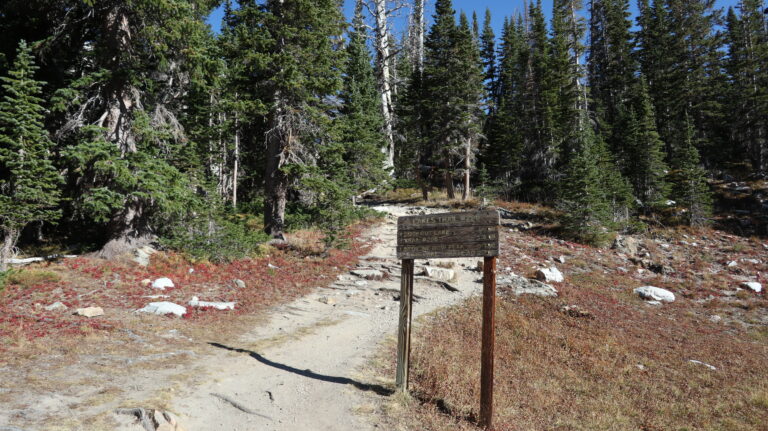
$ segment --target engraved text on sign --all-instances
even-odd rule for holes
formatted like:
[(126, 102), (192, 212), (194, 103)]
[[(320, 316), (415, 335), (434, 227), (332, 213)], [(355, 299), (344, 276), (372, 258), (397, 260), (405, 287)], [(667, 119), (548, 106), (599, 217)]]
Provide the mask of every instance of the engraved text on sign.
[(403, 217), (398, 218), (397, 258), (402, 259), (450, 258), (463, 257), (487, 257), (499, 255), (499, 213), (495, 210), (483, 210), (479, 211), (446, 213)]

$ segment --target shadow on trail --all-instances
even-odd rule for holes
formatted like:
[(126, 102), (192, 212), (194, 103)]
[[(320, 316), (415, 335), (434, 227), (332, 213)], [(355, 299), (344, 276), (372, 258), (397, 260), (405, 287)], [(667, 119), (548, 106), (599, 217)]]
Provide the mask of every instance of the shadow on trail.
[(268, 366), (304, 377), (326, 382), (347, 385), (351, 385), (362, 391), (370, 391), (382, 396), (389, 396), (393, 394), (393, 390), (380, 385), (363, 383), (357, 381), (346, 377), (329, 376), (316, 373), (307, 368), (303, 370), (270, 360), (258, 353), (250, 350), (232, 347), (214, 342), (208, 342), (211, 346), (239, 353), (245, 353), (261, 363)]

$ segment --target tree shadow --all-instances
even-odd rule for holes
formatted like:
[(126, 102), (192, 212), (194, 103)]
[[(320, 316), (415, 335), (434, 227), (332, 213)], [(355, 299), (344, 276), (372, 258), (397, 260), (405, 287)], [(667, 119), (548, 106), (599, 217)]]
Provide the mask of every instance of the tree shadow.
[(360, 391), (373, 392), (381, 396), (391, 396), (395, 391), (381, 385), (363, 383), (346, 377), (329, 376), (316, 373), (307, 368), (303, 370), (284, 364), (272, 361), (258, 353), (250, 350), (232, 347), (214, 342), (208, 342), (211, 346), (239, 353), (246, 353), (254, 359), (265, 365), (281, 370), (299, 375), (304, 377), (326, 382), (353, 386)]

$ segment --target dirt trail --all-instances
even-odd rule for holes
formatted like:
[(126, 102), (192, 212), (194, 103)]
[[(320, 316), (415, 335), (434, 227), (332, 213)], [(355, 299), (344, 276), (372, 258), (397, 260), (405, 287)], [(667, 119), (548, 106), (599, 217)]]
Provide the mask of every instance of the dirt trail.
[[(329, 288), (320, 288), (311, 294), (274, 309), (266, 324), (234, 340), (220, 340), (210, 343), (210, 355), (198, 360), (202, 384), (182, 390), (170, 402), (171, 411), (177, 412), (186, 430), (364, 430), (377, 428), (376, 419), (355, 413), (364, 409), (371, 395), (386, 395), (389, 390), (361, 374), (360, 370), (382, 340), (396, 334), (399, 303), (393, 299), (399, 295), (399, 261), (395, 260), (396, 218), (410, 212), (408, 208), (385, 206), (376, 208), (389, 214), (386, 221), (365, 233), (365, 239), (379, 242), (359, 265), (385, 272), (384, 280), (372, 281), (345, 273)], [(419, 299), (414, 305), (414, 317), (460, 301), (481, 291), (480, 273), (468, 270), (476, 265), (477, 259), (456, 259), (457, 278), (451, 283), (459, 292), (452, 292), (424, 277), (417, 277), (414, 291)]]

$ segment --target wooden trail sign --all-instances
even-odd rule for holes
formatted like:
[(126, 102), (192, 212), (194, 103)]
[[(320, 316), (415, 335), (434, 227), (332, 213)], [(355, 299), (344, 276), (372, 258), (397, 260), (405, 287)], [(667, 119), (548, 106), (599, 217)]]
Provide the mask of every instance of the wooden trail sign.
[(484, 257), (483, 276), (483, 314), (482, 331), (480, 425), (488, 429), (492, 428), (493, 406), (493, 379), (495, 328), (496, 258), (499, 254), (499, 234), (500, 218), (497, 210), (482, 210), (480, 211), (445, 213), (402, 217), (398, 218), (397, 245), (397, 257), (402, 260), (400, 308), (398, 335), (398, 359), (396, 385), (401, 391), (407, 391), (408, 387), (414, 271), (414, 259), (474, 257)]

